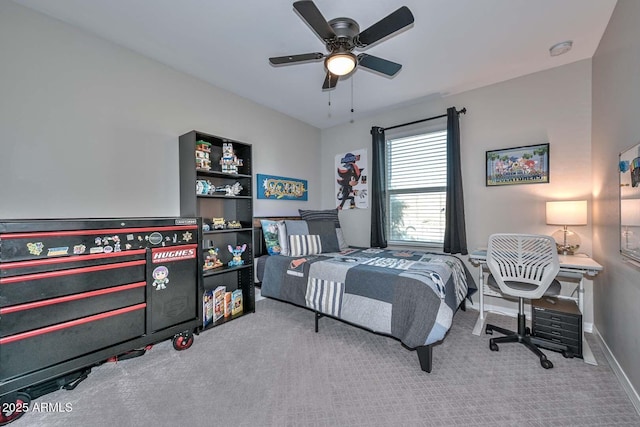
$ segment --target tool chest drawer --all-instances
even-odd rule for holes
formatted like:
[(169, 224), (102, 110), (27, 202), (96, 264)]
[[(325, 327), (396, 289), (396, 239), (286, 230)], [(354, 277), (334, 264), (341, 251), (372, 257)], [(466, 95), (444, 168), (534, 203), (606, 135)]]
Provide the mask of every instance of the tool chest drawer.
[(72, 320), (79, 318), (145, 302), (145, 292), (146, 282), (135, 283), (71, 295), (11, 306), (11, 307), (0, 308), (0, 316), (2, 324), (0, 331), (0, 338), (7, 336)]
[(140, 304), (66, 322), (6, 337), (0, 338), (0, 345), (3, 349), (0, 353), (0, 377), (9, 378), (15, 375), (29, 372), (45, 366), (53, 365), (91, 352), (144, 334), (145, 303)]
[(548, 297), (536, 300), (532, 300), (532, 335), (536, 337), (540, 343), (540, 346), (553, 350), (559, 349), (556, 345), (567, 346), (574, 356), (578, 357), (582, 357), (582, 316), (576, 304), (572, 301)]
[(4, 307), (80, 293), (136, 282), (145, 281), (146, 260), (140, 260), (71, 269), (37, 273), (18, 276), (0, 278), (0, 286), (2, 291), (0, 295), (0, 307)]

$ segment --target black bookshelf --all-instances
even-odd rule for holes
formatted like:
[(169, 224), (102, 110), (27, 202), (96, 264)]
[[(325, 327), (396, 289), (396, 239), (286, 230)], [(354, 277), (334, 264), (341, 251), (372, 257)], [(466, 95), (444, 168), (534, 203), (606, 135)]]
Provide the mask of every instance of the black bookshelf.
[[(204, 265), (206, 254), (210, 248), (218, 248), (218, 258), (223, 265), (216, 268), (200, 271), (202, 287), (201, 294), (225, 285), (227, 293), (241, 288), (243, 300), (243, 313), (221, 318), (200, 329), (207, 330), (255, 311), (253, 222), (252, 165), (252, 145), (197, 131), (192, 131), (179, 137), (180, 179), (180, 211), (182, 216), (201, 217), (203, 223), (210, 226), (209, 230), (204, 229), (200, 243), (202, 250), (200, 265)], [(233, 173), (223, 171), (219, 161), (223, 155), (223, 145), (227, 143), (232, 143), (235, 155), (242, 160), (242, 165)], [(239, 193), (232, 195), (220, 193), (197, 194), (196, 185), (198, 180), (209, 182), (213, 188), (223, 188), (238, 183), (243, 188)], [(196, 148), (200, 140), (210, 144), (210, 170), (199, 168), (196, 164)], [(235, 247), (244, 244), (248, 245), (242, 256), (243, 264), (238, 266), (229, 266), (232, 256), (227, 246)], [(240, 224), (240, 228), (213, 229), (212, 218), (224, 218), (225, 222), (237, 220)]]

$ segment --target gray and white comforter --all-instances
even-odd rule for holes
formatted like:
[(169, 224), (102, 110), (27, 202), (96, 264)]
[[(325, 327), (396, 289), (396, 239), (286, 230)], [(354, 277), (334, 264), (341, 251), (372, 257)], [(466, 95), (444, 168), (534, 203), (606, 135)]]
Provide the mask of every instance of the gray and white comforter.
[(474, 281), (465, 265), (455, 256), (429, 252), (371, 249), (350, 249), (339, 253), (325, 254), (295, 258), (278, 255), (268, 257), (265, 267), (261, 291), (262, 295), (304, 306), (380, 333), (391, 335), (410, 348), (434, 343), (444, 338), (451, 325), (454, 314), (461, 302), (476, 290)]

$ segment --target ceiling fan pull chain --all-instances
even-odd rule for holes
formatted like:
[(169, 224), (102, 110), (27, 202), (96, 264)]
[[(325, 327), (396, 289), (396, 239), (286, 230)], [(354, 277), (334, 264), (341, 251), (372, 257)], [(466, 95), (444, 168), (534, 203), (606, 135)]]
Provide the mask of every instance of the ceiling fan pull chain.
[(328, 116), (330, 119), (331, 115), (331, 91), (328, 91)]
[(354, 111), (354, 82), (355, 76), (352, 76), (351, 81), (351, 110), (350, 108), (351, 116), (350, 123), (354, 123), (353, 115)]

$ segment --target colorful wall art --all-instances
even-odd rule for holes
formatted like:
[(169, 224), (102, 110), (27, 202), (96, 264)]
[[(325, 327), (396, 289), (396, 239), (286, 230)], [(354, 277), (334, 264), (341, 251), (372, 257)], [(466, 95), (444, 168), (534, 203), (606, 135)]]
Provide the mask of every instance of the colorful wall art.
[(308, 201), (308, 189), (307, 180), (261, 174), (257, 174), (257, 179), (258, 199), (291, 200)]

